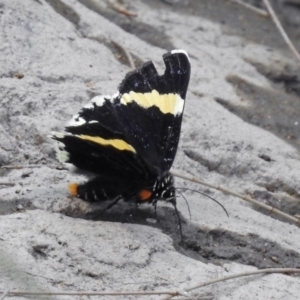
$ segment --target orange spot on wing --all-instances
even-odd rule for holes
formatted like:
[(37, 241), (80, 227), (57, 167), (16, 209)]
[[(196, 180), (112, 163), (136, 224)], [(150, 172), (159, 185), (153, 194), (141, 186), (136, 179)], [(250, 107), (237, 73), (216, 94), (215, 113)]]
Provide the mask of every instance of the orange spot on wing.
[(78, 184), (74, 183), (70, 183), (72, 184), (69, 184), (68, 188), (69, 192), (72, 196), (77, 196), (78, 194), (77, 190), (78, 188)]
[(140, 200), (143, 201), (147, 201), (152, 195), (152, 191), (146, 190), (141, 190), (138, 194)]

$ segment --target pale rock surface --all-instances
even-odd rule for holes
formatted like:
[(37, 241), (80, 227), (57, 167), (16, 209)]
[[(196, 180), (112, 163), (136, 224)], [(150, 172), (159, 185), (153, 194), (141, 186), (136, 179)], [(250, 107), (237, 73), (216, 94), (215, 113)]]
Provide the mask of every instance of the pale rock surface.
[[(186, 245), (181, 245), (174, 210), (161, 203), (158, 207), (159, 224), (153, 222), (154, 214), (152, 207), (140, 207), (138, 213), (122, 203), (104, 215), (97, 214), (98, 206), (91, 206), (77, 199), (70, 199), (66, 187), (69, 182), (84, 180), (84, 176), (55, 168), (59, 165), (55, 158), (53, 142), (47, 138), (50, 132), (63, 130), (65, 123), (96, 94), (113, 94), (130, 67), (125, 64), (126, 59), (119, 44), (132, 54), (137, 62), (153, 60), (159, 71), (163, 71), (162, 55), (173, 48), (183, 48), (189, 53), (192, 66), (191, 79), (182, 126), (182, 133), (174, 168), (186, 174), (194, 175), (214, 184), (227, 186), (236, 191), (253, 195), (292, 214), (299, 214), (299, 188), (300, 168), (297, 131), (300, 124), (298, 96), (296, 87), (290, 94), (283, 82), (274, 82), (266, 75), (268, 70), (284, 73), (288, 70), (296, 76), (299, 72), (291, 55), (283, 46), (270, 20), (260, 19), (254, 14), (223, 1), (216, 1), (216, 14), (224, 11), (225, 25), (218, 22), (208, 1), (200, 1), (207, 4), (207, 16), (203, 7), (195, 1), (174, 2), (167, 4), (162, 1), (132, 1), (128, 9), (137, 13), (137, 17), (129, 18), (116, 12), (105, 1), (45, 0), (2, 0), (0, 7), (1, 30), (0, 35), (0, 165), (38, 165), (19, 169), (1, 169), (1, 182), (15, 182), (14, 186), (0, 185), (0, 290), (91, 291), (180, 290), (191, 285), (235, 273), (267, 267), (300, 267), (300, 232), (298, 227), (257, 210), (236, 198), (178, 179), (175, 185), (203, 191), (223, 204), (229, 213), (229, 219), (222, 208), (207, 198), (194, 192), (185, 192), (191, 212), (191, 220), (184, 199), (178, 196), (178, 208), (184, 220), (183, 229)], [(257, 299), (299, 299), (300, 277), (275, 274), (226, 282), (195, 291), (200, 294), (211, 293), (214, 300)], [(247, 29), (244, 36), (238, 33), (239, 28), (230, 28), (232, 19), (247, 27), (258, 28), (251, 37)], [(291, 110), (275, 112), (281, 101), (288, 101), (286, 107), (296, 107)], [(51, 299), (88, 299), (87, 297), (57, 296)], [(147, 299), (159, 299), (163, 296), (147, 296)], [(114, 299), (134, 299), (133, 295)], [(263, 122), (269, 120), (269, 127)]]

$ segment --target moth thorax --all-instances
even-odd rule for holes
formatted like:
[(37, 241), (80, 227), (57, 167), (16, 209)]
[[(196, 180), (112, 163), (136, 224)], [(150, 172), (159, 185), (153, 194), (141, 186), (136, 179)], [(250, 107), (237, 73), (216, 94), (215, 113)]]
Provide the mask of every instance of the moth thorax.
[(175, 194), (174, 181), (173, 176), (169, 175), (166, 175), (166, 176), (160, 179), (157, 179), (153, 187), (153, 192), (155, 196), (156, 199), (159, 199), (167, 201), (174, 201), (175, 199)]

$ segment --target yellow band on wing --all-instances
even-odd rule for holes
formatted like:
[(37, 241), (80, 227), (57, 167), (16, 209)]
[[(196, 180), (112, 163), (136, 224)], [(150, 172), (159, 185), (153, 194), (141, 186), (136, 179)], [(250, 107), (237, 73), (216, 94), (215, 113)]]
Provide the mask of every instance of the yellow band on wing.
[(184, 100), (177, 94), (170, 93), (168, 94), (159, 94), (155, 89), (151, 92), (147, 93), (137, 93), (132, 91), (128, 93), (123, 94), (120, 101), (124, 106), (131, 102), (135, 102), (139, 105), (147, 109), (152, 106), (155, 106), (159, 108), (161, 112), (165, 114), (168, 113), (174, 114), (174, 115), (182, 113), (184, 106)]
[(117, 139), (111, 139), (107, 140), (100, 137), (97, 137), (85, 135), (77, 135), (75, 136), (81, 139), (91, 141), (98, 144), (106, 146), (106, 145), (115, 147), (116, 149), (121, 150), (125, 150), (130, 151), (134, 153), (136, 153), (135, 149), (129, 144), (123, 140)]

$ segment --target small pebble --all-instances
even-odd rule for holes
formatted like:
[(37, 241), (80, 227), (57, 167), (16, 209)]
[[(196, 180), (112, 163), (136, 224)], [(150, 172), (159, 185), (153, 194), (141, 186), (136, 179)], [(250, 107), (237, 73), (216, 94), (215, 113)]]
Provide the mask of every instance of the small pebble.
[(18, 204), (17, 206), (17, 210), (20, 211), (24, 209), (23, 205), (22, 204)]
[(275, 256), (273, 256), (272, 255), (271, 260), (277, 263), (279, 263), (279, 259)]
[(155, 224), (157, 223), (157, 220), (152, 218), (147, 218), (146, 220), (148, 223)]
[(23, 171), (21, 177), (24, 178), (28, 177), (34, 172), (30, 169), (28, 170)]

